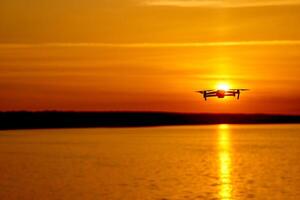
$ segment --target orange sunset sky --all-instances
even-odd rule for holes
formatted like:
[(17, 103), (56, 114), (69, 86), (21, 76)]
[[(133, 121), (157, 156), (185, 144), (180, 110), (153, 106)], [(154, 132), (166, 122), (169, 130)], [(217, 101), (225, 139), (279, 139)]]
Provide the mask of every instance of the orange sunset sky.
[[(159, 111), (231, 113), (269, 113), (300, 114), (300, 0), (83, 0), (0, 0), (0, 110), (60, 110), (93, 111)], [(230, 97), (223, 99), (209, 99), (206, 103), (201, 96), (193, 91), (205, 89), (213, 89), (221, 82), (228, 84), (233, 88), (250, 88), (251, 91), (242, 93), (240, 101)]]

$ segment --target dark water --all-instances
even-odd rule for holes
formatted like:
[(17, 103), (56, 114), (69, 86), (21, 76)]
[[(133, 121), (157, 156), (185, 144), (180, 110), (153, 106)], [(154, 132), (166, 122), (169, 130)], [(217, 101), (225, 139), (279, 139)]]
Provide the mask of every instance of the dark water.
[(4, 131), (0, 132), (0, 199), (125, 199), (264, 199), (300, 199), (300, 125), (218, 125), (214, 126), (192, 126), (170, 127), (113, 129), (73, 129)]

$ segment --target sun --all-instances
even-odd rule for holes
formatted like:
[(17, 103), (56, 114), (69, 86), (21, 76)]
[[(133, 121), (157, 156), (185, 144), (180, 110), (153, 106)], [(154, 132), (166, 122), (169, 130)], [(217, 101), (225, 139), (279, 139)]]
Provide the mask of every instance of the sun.
[(228, 90), (230, 88), (228, 84), (226, 83), (220, 83), (217, 85), (217, 89), (222, 90)]

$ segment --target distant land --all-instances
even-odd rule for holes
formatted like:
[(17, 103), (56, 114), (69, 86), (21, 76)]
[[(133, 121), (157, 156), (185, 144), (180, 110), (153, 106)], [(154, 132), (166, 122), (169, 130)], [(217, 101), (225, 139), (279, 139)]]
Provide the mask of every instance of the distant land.
[(99, 127), (132, 127), (155, 126), (186, 125), (197, 125), (220, 124), (267, 124), (290, 123), (300, 123), (300, 115), (280, 115), (258, 114), (200, 114), (180, 113), (158, 112), (64, 112), (48, 111), (46, 112), (0, 112), (0, 130), (19, 129), (55, 128), (76, 128)]

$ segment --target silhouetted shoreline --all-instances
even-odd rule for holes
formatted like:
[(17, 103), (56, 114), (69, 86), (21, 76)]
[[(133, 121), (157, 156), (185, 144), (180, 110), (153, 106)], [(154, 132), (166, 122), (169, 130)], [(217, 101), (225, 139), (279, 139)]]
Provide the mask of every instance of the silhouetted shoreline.
[(221, 124), (268, 124), (291, 123), (300, 123), (300, 116), (286, 115), (251, 114), (194, 114), (159, 112), (0, 112), (0, 130), (19, 129), (55, 128), (77, 128), (100, 127), (132, 127), (155, 126), (186, 125), (198, 125)]

